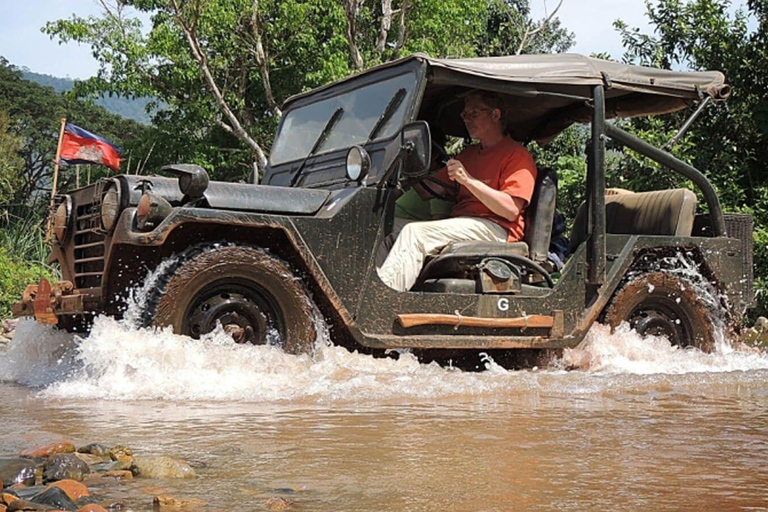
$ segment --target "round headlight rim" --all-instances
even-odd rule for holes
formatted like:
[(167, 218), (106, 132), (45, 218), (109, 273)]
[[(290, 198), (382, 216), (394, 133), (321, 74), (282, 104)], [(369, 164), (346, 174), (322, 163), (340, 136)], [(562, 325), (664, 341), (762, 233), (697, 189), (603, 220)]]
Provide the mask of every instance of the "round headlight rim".
[[(69, 195), (65, 195), (62, 202), (60, 203), (52, 213), (53, 217), (51, 223), (51, 225), (55, 238), (61, 246), (66, 242), (72, 230), (70, 229), (71, 225), (73, 205), (72, 199)], [(58, 225), (56, 221), (59, 211), (64, 206), (65, 216), (63, 225)]]
[[(106, 233), (110, 233), (115, 228), (122, 209), (121, 201), (122, 197), (121, 190), (119, 183), (113, 181), (107, 188), (102, 197), (100, 211), (101, 227)], [(114, 214), (108, 215), (105, 211), (105, 206), (109, 205), (107, 198), (109, 197), (114, 197)], [(106, 219), (110, 219), (109, 223)]]
[[(371, 159), (368, 153), (362, 146), (354, 145), (348, 150), (346, 160), (346, 174), (348, 179), (359, 183), (363, 181), (367, 176), (371, 166)], [(359, 168), (357, 175), (353, 175), (353, 170), (355, 167)], [(352, 161), (353, 158), (358, 161)]]

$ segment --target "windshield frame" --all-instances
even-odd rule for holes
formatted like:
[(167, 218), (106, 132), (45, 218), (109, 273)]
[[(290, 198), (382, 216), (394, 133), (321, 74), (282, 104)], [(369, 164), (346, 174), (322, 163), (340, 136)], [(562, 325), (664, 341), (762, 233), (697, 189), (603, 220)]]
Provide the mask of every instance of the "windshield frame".
[[(401, 126), (412, 120), (418, 110), (417, 106), (420, 102), (423, 91), (425, 66), (420, 61), (412, 60), (401, 65), (389, 67), (369, 73), (362, 74), (357, 77), (345, 79), (337, 84), (332, 84), (318, 89), (316, 94), (303, 95), (292, 101), (288, 101), (284, 107), (283, 114), (277, 128), (267, 164), (267, 174), (272, 169), (281, 169), (287, 166), (295, 165), (304, 159), (307, 155), (276, 163), (272, 162), (274, 147), (285, 126), (286, 120), (291, 112), (332, 98), (342, 96), (363, 88), (401, 76), (413, 74), (412, 87), (408, 88), (407, 93), (410, 97), (403, 100), (404, 105), (399, 106), (405, 110), (400, 124), (394, 132), (384, 135), (380, 134), (375, 138), (366, 142), (366, 144), (376, 143), (383, 140), (388, 140), (397, 135)], [(362, 140), (331, 149), (322, 149), (310, 157), (310, 159), (342, 151), (346, 152), (349, 148), (356, 144), (363, 144)], [(398, 89), (393, 88), (393, 95)]]

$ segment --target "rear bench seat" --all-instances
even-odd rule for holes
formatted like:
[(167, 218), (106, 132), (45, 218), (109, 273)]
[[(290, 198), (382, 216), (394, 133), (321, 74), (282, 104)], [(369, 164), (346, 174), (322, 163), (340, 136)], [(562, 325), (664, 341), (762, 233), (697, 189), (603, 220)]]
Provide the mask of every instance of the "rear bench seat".
[[(606, 195), (606, 232), (613, 234), (659, 235), (690, 236), (692, 231), (697, 203), (696, 195), (689, 189), (675, 189), (635, 193), (631, 192)], [(581, 204), (575, 220), (569, 247), (569, 253), (573, 253), (579, 245), (587, 239), (587, 217), (586, 204)]]

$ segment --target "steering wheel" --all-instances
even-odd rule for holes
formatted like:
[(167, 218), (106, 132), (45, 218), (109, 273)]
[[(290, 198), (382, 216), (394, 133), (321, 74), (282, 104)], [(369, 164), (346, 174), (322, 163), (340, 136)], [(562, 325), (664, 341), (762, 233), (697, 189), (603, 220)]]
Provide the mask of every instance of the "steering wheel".
[[(459, 191), (459, 185), (456, 183), (445, 183), (431, 176), (426, 176), (418, 183), (428, 194), (434, 198), (446, 201), (455, 201)], [(432, 154), (432, 162), (436, 162), (439, 168), (445, 166), (450, 158), (443, 146), (433, 141), (431, 146)]]

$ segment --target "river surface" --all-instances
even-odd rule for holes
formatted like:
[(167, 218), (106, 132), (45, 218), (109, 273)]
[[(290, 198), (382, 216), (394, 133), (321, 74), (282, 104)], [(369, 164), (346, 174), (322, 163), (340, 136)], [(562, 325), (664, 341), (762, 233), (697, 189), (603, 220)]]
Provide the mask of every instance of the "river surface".
[(190, 461), (198, 475), (194, 481), (134, 480), (92, 487), (92, 491), (107, 499), (121, 500), (133, 511), (152, 511), (152, 495), (165, 492), (183, 499), (200, 498), (209, 504), (203, 510), (262, 510), (263, 501), (277, 495), (293, 501), (295, 510), (310, 511), (719, 510), (768, 510), (768, 355), (734, 350), (722, 342), (714, 354), (673, 348), (662, 338), (645, 338), (623, 329), (612, 335), (596, 325), (582, 346), (565, 354), (559, 366), (508, 372), (488, 360), (485, 371), (473, 373), (419, 363), (408, 353), (397, 359), (377, 359), (323, 344), (314, 357), (286, 355), (272, 347), (238, 346), (220, 332), (200, 342), (166, 332), (140, 331), (108, 318), (98, 318), (91, 336), (81, 340), (23, 321), (10, 347), (0, 354), (0, 456), (14, 455), (24, 449), (66, 438), (80, 445), (94, 442), (131, 447), (135, 454), (176, 456)]

